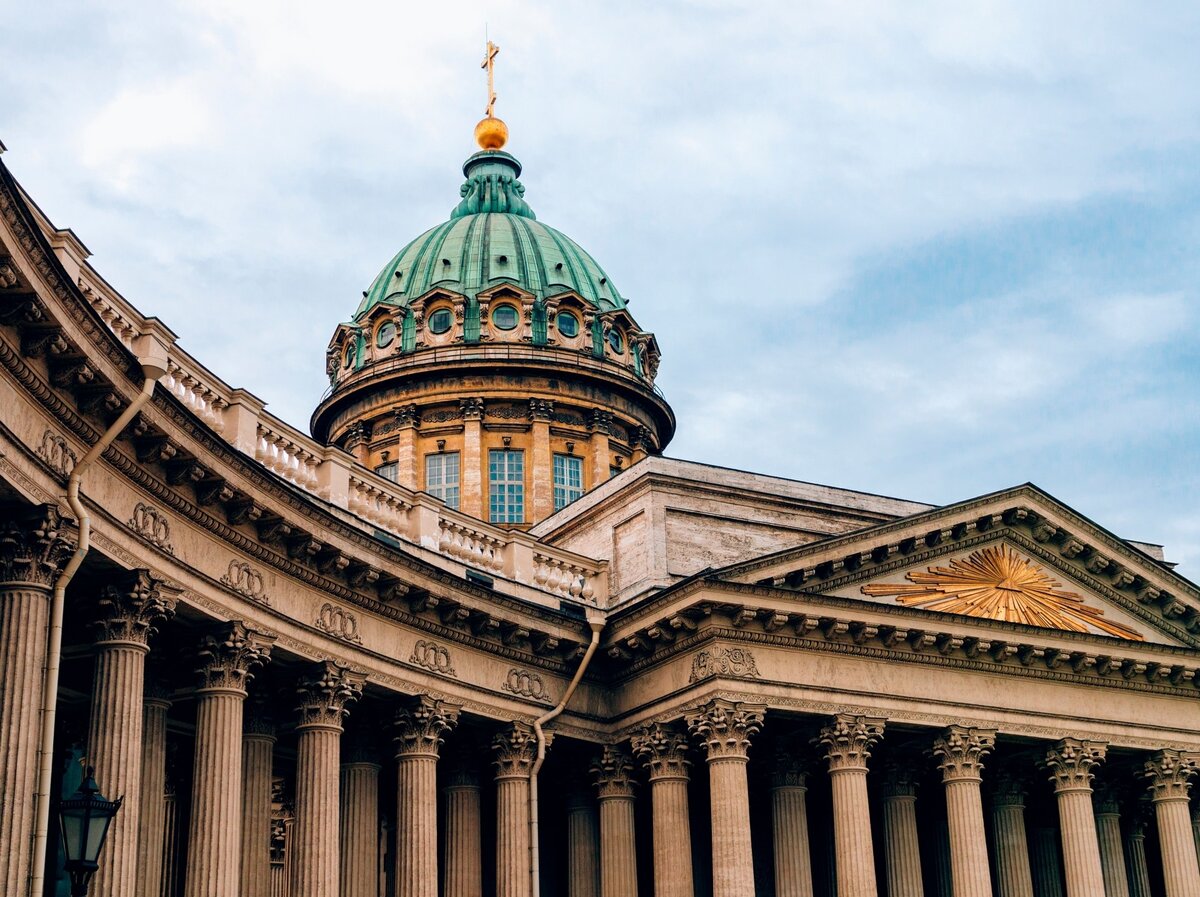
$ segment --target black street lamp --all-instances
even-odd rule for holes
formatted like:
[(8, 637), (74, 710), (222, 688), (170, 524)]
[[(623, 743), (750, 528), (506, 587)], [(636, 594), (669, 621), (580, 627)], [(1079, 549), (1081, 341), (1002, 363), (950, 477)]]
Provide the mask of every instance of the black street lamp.
[(70, 877), (72, 897), (86, 897), (89, 881), (98, 868), (98, 859), (111, 823), (122, 803), (123, 797), (111, 801), (102, 796), (94, 779), (94, 767), (88, 767), (84, 779), (73, 797), (60, 800), (59, 819), (65, 858), (65, 870)]

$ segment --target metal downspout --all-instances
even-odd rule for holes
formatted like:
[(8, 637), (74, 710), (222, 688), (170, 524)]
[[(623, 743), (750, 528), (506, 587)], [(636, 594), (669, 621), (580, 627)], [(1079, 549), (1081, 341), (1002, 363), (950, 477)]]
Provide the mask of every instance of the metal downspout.
[(591, 641), (573, 678), (558, 705), (537, 719), (533, 725), (537, 742), (537, 755), (531, 770), (529, 809), (531, 897), (540, 897), (540, 857), (538, 839), (539, 824), (538, 817), (538, 775), (545, 758), (546, 742), (542, 726), (562, 713), (580, 682), (599, 644), (601, 632), (606, 624), (606, 615), (599, 610), (588, 608), (586, 612), (587, 621), (591, 629)]

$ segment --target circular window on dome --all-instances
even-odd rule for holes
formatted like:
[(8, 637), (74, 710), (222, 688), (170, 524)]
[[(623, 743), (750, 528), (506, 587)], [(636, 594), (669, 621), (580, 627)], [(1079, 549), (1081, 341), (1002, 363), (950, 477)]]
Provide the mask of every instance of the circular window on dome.
[(491, 320), (495, 327), (501, 330), (510, 331), (517, 327), (518, 321), (518, 314), (516, 308), (510, 305), (500, 305), (493, 309), (491, 313)]
[(568, 312), (560, 312), (556, 319), (556, 326), (559, 333), (564, 337), (569, 338), (573, 338), (577, 336), (579, 332), (579, 320), (572, 314)]
[(444, 334), (450, 330), (453, 322), (453, 317), (450, 309), (440, 308), (431, 313), (428, 319), (428, 329), (435, 334)]
[(608, 342), (614, 353), (618, 354), (622, 354), (624, 350), (624, 342), (621, 333), (615, 327), (608, 332)]
[(395, 338), (397, 329), (395, 323), (391, 321), (387, 321), (380, 326), (376, 333), (376, 344), (378, 348), (385, 348), (391, 344)]

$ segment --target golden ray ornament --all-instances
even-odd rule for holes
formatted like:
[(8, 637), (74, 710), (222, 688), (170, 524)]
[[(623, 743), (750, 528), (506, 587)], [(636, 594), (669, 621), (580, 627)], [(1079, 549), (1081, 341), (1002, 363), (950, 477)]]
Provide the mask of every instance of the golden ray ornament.
[(1055, 629), (1087, 633), (1097, 630), (1112, 636), (1137, 641), (1145, 640), (1134, 630), (1103, 618), (1103, 610), (1088, 605), (1082, 596), (1065, 590), (1037, 564), (1005, 545), (997, 545), (974, 551), (965, 560), (951, 559), (949, 567), (930, 567), (926, 572), (914, 571), (905, 575), (911, 584), (869, 584), (860, 588), (863, 594), (874, 597), (894, 596), (901, 605)]

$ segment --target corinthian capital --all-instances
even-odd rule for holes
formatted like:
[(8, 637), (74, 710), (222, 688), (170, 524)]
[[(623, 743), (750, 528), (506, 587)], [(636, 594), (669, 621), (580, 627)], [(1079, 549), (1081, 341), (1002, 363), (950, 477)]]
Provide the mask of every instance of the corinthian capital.
[(1047, 752), (1045, 766), (1055, 787), (1055, 793), (1071, 791), (1090, 791), (1094, 768), (1104, 761), (1106, 754), (1106, 745), (1100, 742), (1066, 738)]
[(299, 719), (297, 729), (332, 729), (341, 730), (343, 719), (349, 714), (349, 705), (359, 700), (366, 678), (365, 674), (331, 660), (314, 663), (306, 675), (302, 676), (297, 685)]
[(62, 566), (75, 550), (77, 537), (73, 526), (67, 523), (53, 504), (43, 504), (29, 508), (3, 512), (0, 524), (0, 585), (28, 584), (46, 588), (53, 586)]
[(689, 776), (690, 761), (687, 756), (689, 745), (687, 735), (672, 726), (654, 722), (639, 729), (631, 736), (631, 746), (634, 754), (641, 759), (648, 769), (650, 781), (673, 778), (686, 780)]
[(1192, 777), (1200, 766), (1200, 754), (1175, 750), (1161, 750), (1145, 763), (1142, 775), (1148, 780), (1149, 791), (1154, 801), (1179, 800), (1188, 800)]
[(511, 778), (527, 778), (530, 774), (531, 768), (536, 755), (537, 740), (531, 725), (519, 720), (512, 723), (493, 738), (492, 746), (495, 754), (496, 779)]
[(765, 709), (764, 705), (735, 702), (722, 699), (715, 699), (708, 704), (687, 716), (686, 721), (693, 737), (699, 739), (709, 761), (729, 759), (747, 761), (751, 738), (761, 731)]
[(980, 781), (984, 757), (994, 749), (996, 734), (995, 730), (979, 729), (954, 725), (949, 727), (934, 742), (932, 750), (934, 756), (939, 759), (944, 782), (963, 780)]
[(831, 773), (846, 770), (866, 770), (872, 747), (881, 739), (887, 719), (845, 714), (837, 714), (833, 721), (821, 730), (816, 741), (825, 751)]
[(97, 617), (93, 624), (96, 644), (124, 644), (148, 648), (149, 639), (157, 630), (158, 625), (174, 616), (177, 597), (181, 590), (154, 577), (147, 570), (141, 569), (123, 575), (120, 582), (107, 585), (102, 588), (98, 602)]
[(614, 745), (606, 745), (589, 768), (597, 789), (598, 799), (603, 800), (608, 798), (633, 797), (637, 782), (633, 778), (634, 765), (632, 757), (627, 749)]
[(811, 760), (806, 743), (796, 736), (785, 736), (775, 739), (770, 776), (772, 788), (806, 788), (808, 776), (811, 768)]
[(419, 756), (437, 757), (444, 734), (455, 727), (462, 707), (424, 694), (407, 701), (397, 709), (394, 720), (396, 749), (396, 758)]
[(244, 695), (256, 669), (269, 661), (271, 649), (276, 636), (252, 629), (240, 620), (216, 626), (202, 637), (198, 653), (199, 664), (196, 671), (200, 679), (199, 691), (233, 691)]

